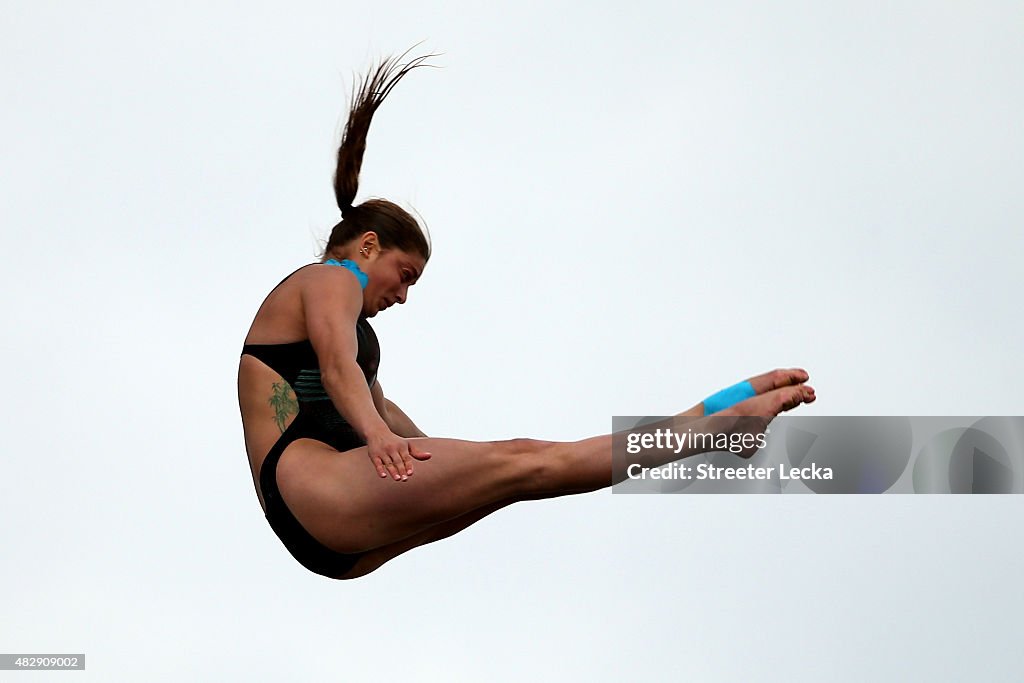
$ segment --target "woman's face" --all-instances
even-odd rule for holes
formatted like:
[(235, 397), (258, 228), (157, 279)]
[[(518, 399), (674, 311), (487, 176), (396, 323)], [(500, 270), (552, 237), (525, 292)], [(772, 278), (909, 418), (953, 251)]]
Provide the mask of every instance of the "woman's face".
[(395, 304), (404, 304), (408, 297), (408, 290), (419, 278), (425, 266), (425, 262), (422, 256), (397, 249), (372, 252), (371, 257), (359, 264), (368, 277), (368, 283), (363, 292), (363, 314), (367, 317), (372, 317), (381, 311)]

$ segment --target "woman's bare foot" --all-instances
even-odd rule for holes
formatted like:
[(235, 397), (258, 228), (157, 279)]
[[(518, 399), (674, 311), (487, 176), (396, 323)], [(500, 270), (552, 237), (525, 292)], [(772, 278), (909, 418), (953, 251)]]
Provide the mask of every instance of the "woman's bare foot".
[[(712, 419), (737, 418), (729, 431), (735, 433), (750, 434), (757, 441), (759, 436), (765, 432), (773, 419), (781, 413), (791, 410), (802, 404), (815, 402), (816, 398), (814, 389), (805, 383), (810, 378), (803, 369), (789, 369), (770, 372), (748, 380), (758, 394), (718, 413)], [(757, 446), (752, 446), (735, 454), (748, 459), (759, 450)]]
[(801, 368), (792, 368), (788, 369), (777, 369), (763, 374), (748, 380), (758, 395), (764, 394), (773, 390), (789, 386), (793, 386), (802, 384), (808, 381), (809, 377), (808, 373)]
[[(777, 389), (804, 384), (810, 377), (805, 370), (798, 368), (789, 369), (776, 369), (747, 380), (755, 391), (755, 398)], [(706, 413), (704, 401), (697, 404), (688, 410), (678, 414), (679, 417), (699, 417), (714, 413)], [(725, 411), (721, 411), (717, 414), (725, 414)]]
[(805, 383), (807, 373), (803, 373), (804, 379), (796, 384), (779, 386), (759, 391), (757, 395), (734, 405), (717, 414), (723, 416), (756, 416), (772, 418), (783, 412), (791, 410), (802, 404), (815, 402), (816, 398), (814, 389)]
[[(647, 438), (652, 438), (659, 432), (671, 431), (678, 435), (688, 434), (695, 431), (705, 435), (727, 436), (728, 443), (736, 445), (728, 450), (741, 457), (748, 458), (757, 452), (769, 424), (779, 414), (816, 399), (814, 389), (804, 383), (810, 378), (805, 369), (776, 369), (747, 380), (757, 394), (725, 409), (706, 416), (703, 402), (672, 418), (634, 428), (639, 444), (640, 434), (647, 432)], [(643, 453), (633, 459), (625, 458), (616, 466), (621, 467), (635, 462), (643, 467), (655, 467), (686, 457), (716, 450), (703, 441), (699, 447), (692, 444), (687, 448), (680, 446), (675, 448), (645, 445)], [(717, 443), (721, 440), (714, 437), (710, 442)]]

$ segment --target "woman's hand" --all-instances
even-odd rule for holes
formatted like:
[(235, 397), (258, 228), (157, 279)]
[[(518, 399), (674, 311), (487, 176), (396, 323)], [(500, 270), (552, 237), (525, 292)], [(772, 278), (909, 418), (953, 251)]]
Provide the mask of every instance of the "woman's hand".
[(412, 459), (425, 460), (432, 456), (429, 452), (423, 451), (416, 446), (414, 441), (397, 436), (388, 429), (367, 438), (368, 454), (371, 461), (381, 477), (386, 477), (389, 472), (396, 481), (403, 481), (413, 474)]

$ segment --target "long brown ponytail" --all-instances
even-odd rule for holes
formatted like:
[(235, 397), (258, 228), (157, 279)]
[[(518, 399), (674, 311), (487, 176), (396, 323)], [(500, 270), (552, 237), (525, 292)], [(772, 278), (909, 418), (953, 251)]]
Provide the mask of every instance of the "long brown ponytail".
[(426, 261), (430, 255), (430, 245), (417, 221), (405, 210), (393, 203), (382, 199), (372, 199), (354, 207), (368, 131), (373, 115), (394, 87), (407, 73), (420, 66), (430, 66), (424, 62), (434, 54), (415, 58), (403, 64), (407, 51), (401, 55), (384, 59), (361, 80), (354, 84), (351, 106), (338, 153), (334, 184), (336, 198), (343, 220), (334, 227), (325, 248), (326, 252), (372, 230), (378, 234), (381, 247), (385, 249), (396, 248), (420, 254)]

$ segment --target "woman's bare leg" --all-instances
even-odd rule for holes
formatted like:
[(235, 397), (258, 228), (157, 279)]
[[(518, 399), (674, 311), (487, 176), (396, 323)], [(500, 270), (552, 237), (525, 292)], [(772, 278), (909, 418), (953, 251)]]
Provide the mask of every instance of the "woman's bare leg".
[(461, 531), (492, 513), (517, 501), (508, 500), (478, 509), (449, 521), (436, 525), (402, 540), (368, 551), (362, 555), (355, 566), (342, 578), (347, 579), (358, 578), (374, 571), (390, 560), (417, 547), (441, 540)]
[[(407, 538), (369, 551), (363, 554), (353, 569), (342, 578), (347, 579), (359, 578), (374, 571), (396, 557), (415, 548), (447, 538), (463, 530), (496, 511), (517, 502), (588, 492), (584, 489), (577, 491), (565, 491), (551, 495), (525, 496), (507, 500), (483, 507), (443, 523), (428, 528)], [(787, 372), (774, 371), (754, 378), (750, 380), (757, 394), (764, 394), (775, 389), (798, 383), (807, 378)], [(680, 417), (700, 417), (705, 415), (704, 403), (702, 402), (679, 414)]]
[[(367, 456), (365, 447), (341, 453), (318, 441), (301, 438), (288, 446), (278, 462), (277, 476), (282, 498), (304, 528), (325, 545), (341, 552), (361, 552), (398, 542), (436, 526), (488, 506), (569, 490), (601, 488), (611, 483), (610, 470), (602, 477), (601, 461), (611, 462), (611, 441), (605, 442), (603, 458), (597, 442), (574, 444), (515, 439), (510, 441), (480, 442), (427, 438), (416, 441), (433, 456), (428, 460), (416, 462), (414, 475), (400, 482), (378, 476)], [(567, 460), (580, 462), (579, 471), (570, 476), (564, 472)], [(584, 478), (594, 481), (589, 487), (579, 482)]]
[[(554, 497), (555, 496), (533, 496), (507, 500), (484, 507), (427, 529), (397, 542), (371, 550), (362, 555), (353, 569), (342, 578), (347, 579), (358, 578), (374, 571), (390, 560), (412, 549), (447, 538), (463, 530), (496, 511), (517, 502)], [(582, 491), (564, 493), (558, 495), (567, 495), (584, 492)]]
[[(403, 541), (450, 520), (528, 497), (555, 495), (599, 489), (613, 484), (612, 437), (608, 435), (570, 443), (557, 443), (520, 439), (510, 441), (478, 443), (448, 439), (420, 439), (421, 447), (434, 455), (428, 460), (415, 463), (415, 474), (403, 482), (380, 478), (368, 460), (365, 447), (340, 454), (321, 442), (301, 438), (288, 447), (278, 463), (278, 484), (283, 498), (301, 524), (319, 541), (340, 552), (364, 552)], [(814, 399), (813, 390), (803, 385), (807, 377), (788, 370), (789, 378), (761, 384), (766, 391), (720, 414), (725, 417), (699, 418), (703, 420), (723, 420), (732, 415), (758, 415), (770, 417)], [(681, 455), (668, 453), (659, 456), (666, 462), (680, 459)]]

